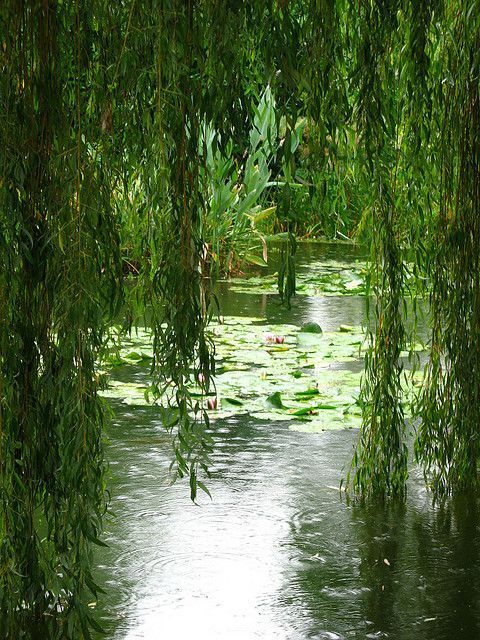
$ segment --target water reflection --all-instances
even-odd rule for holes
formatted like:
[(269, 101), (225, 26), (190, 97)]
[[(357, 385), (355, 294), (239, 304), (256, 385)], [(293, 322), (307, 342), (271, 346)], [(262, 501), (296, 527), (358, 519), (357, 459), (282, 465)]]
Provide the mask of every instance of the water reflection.
[[(478, 604), (479, 600), (478, 505), (477, 500), (461, 498), (435, 509), (429, 500), (418, 503), (410, 501), (405, 508), (389, 509), (379, 518), (379, 513), (364, 512), (361, 517), (365, 523), (359, 527), (362, 537), (363, 584), (370, 584), (370, 596), (365, 603), (366, 612), (375, 627), (392, 637), (407, 638), (415, 637), (434, 640), (457, 638), (479, 638), (480, 633)], [(382, 555), (390, 560), (390, 566), (382, 565)]]
[[(480, 638), (479, 519), (478, 498), (459, 498), (436, 508), (424, 494), (421, 499), (410, 498), (406, 504), (376, 504), (344, 506), (349, 513), (347, 533), (338, 530), (344, 555), (331, 558), (332, 543), (308, 521), (295, 533), (296, 542), (301, 551), (319, 549), (296, 574), (297, 594), (306, 594), (311, 618), (309, 637), (329, 637), (322, 629), (333, 629), (340, 637), (439, 640)], [(338, 512), (329, 510), (328, 515), (338, 523)]]
[[(117, 515), (110, 538), (110, 558), (113, 562), (116, 583), (129, 585), (120, 597), (115, 591), (108, 596), (116, 598), (105, 613), (107, 624), (115, 615), (120, 621), (115, 628), (109, 627), (113, 638), (156, 638), (158, 630), (182, 638), (194, 637), (199, 638), (289, 638), (288, 626), (272, 597), (282, 586), (281, 566), (288, 561), (281, 544), (288, 531), (288, 489), (285, 483), (265, 482), (272, 464), (272, 448), (268, 435), (251, 422), (225, 425), (218, 435), (214, 475), (210, 484), (215, 500), (202, 499), (201, 506), (191, 505), (185, 485), (168, 486), (159, 473), (167, 459), (168, 452), (157, 446), (149, 446), (145, 431), (152, 437), (151, 427), (136, 425), (135, 448), (124, 444), (133, 437), (123, 430), (123, 420), (117, 424), (119, 438), (110, 445), (119, 458), (121, 484), (116, 487), (115, 508)], [(102, 569), (108, 572), (108, 563)]]
[(352, 524), (355, 529), (356, 543), (358, 547), (360, 559), (359, 572), (359, 581), (364, 587), (360, 601), (361, 614), (366, 628), (371, 637), (390, 637), (391, 633), (402, 628), (404, 621), (397, 619), (396, 606), (399, 597), (400, 583), (396, 574), (405, 570), (400, 559), (401, 551), (405, 546), (406, 529), (405, 524), (406, 508), (403, 503), (361, 506), (357, 506), (352, 509)]
[[(325, 331), (337, 330), (340, 323), (362, 324), (365, 320), (365, 300), (359, 297), (349, 296), (310, 297), (299, 295), (293, 298), (290, 310), (281, 302), (280, 296), (273, 294), (240, 293), (232, 291), (228, 283), (218, 283), (218, 295), (222, 315), (266, 317), (267, 323), (288, 323), (300, 325), (311, 321), (318, 322)], [(337, 244), (313, 242), (300, 245), (296, 257), (297, 273), (308, 272), (313, 263), (332, 260), (356, 261), (365, 259), (365, 252), (360, 248), (352, 244), (339, 245)], [(248, 275), (264, 275), (276, 273), (280, 265), (280, 251), (278, 246), (273, 245), (269, 250), (269, 264), (267, 269), (253, 267), (248, 271)]]
[(401, 640), (468, 640), (480, 637), (480, 574), (478, 502), (473, 499), (452, 501), (440, 507), (433, 506), (420, 481), (413, 478), (406, 505), (347, 505), (336, 488), (343, 466), (349, 462), (353, 437), (351, 432), (304, 434), (290, 431), (284, 423), (230, 422), (223, 424), (217, 435), (214, 474), (210, 484), (214, 500), (202, 499), (200, 507), (190, 504), (186, 485), (167, 486), (169, 451), (153, 412), (147, 409), (138, 414), (117, 406), (118, 421), (111, 443), (115, 519), (110, 526), (109, 551), (102, 553), (101, 574), (108, 591), (101, 614), (113, 639), (157, 639), (159, 631), (181, 638), (279, 638), (284, 640), (307, 638), (393, 638)]
[[(112, 507), (116, 517), (108, 523), (107, 540), (111, 547), (98, 553), (98, 576), (107, 592), (98, 612), (111, 640), (154, 639), (165, 636), (214, 640), (299, 640), (313, 638), (326, 640), (388, 638), (396, 640), (473, 640), (480, 637), (480, 546), (478, 497), (452, 501), (440, 506), (433, 505), (420, 477), (413, 473), (406, 504), (347, 504), (337, 488), (350, 459), (355, 435), (351, 430), (313, 434), (290, 431), (287, 423), (261, 422), (246, 418), (226, 421), (216, 426), (212, 479), (209, 485), (214, 501), (202, 496), (199, 507), (191, 504), (185, 483), (169, 486), (170, 447), (154, 408), (132, 408), (117, 402), (108, 451), (111, 467)], [(363, 321), (364, 301), (358, 298), (297, 298), (290, 313), (267, 295), (225, 294), (221, 301), (224, 314), (265, 316), (269, 322), (318, 322), (327, 330), (342, 324), (359, 324)], [(147, 374), (137, 371), (137, 383)]]

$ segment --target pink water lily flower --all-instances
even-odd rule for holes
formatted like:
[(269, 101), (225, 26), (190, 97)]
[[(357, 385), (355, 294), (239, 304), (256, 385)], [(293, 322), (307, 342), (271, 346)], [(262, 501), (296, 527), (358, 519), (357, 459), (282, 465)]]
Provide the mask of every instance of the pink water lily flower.
[(283, 344), (285, 339), (284, 336), (280, 336), (273, 333), (266, 333), (264, 336), (265, 342), (268, 343)]
[(217, 408), (217, 397), (212, 397), (214, 398), (208, 398), (207, 401), (207, 409), (212, 410), (216, 410)]

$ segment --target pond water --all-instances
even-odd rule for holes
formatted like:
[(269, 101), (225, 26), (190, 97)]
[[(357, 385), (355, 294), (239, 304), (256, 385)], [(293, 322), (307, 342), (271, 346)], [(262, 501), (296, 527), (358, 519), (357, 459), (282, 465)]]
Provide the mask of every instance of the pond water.
[[(480, 545), (478, 501), (470, 498), (435, 507), (417, 470), (413, 468), (406, 505), (348, 505), (337, 486), (349, 465), (356, 429), (327, 430), (311, 433), (292, 429), (288, 420), (262, 420), (245, 415), (227, 417), (216, 422), (212, 480), (208, 481), (213, 500), (202, 494), (196, 506), (190, 501), (187, 483), (169, 484), (170, 445), (154, 406), (135, 406), (113, 399), (114, 419), (109, 435), (110, 487), (114, 517), (108, 519), (105, 540), (110, 546), (97, 554), (98, 577), (105, 591), (96, 610), (109, 639), (122, 640), (169, 638), (208, 640), (390, 638), (410, 640), (476, 639), (480, 638)], [(279, 306), (275, 296), (223, 288), (220, 295), (224, 315), (265, 317), (267, 324), (317, 322), (328, 332), (342, 324), (357, 325), (364, 321), (365, 303), (360, 296), (297, 297), (290, 312)], [(344, 261), (356, 258), (344, 248), (302, 247), (299, 268), (309, 271), (331, 251)], [(145, 367), (121, 367), (111, 375), (141, 382), (147, 377)]]

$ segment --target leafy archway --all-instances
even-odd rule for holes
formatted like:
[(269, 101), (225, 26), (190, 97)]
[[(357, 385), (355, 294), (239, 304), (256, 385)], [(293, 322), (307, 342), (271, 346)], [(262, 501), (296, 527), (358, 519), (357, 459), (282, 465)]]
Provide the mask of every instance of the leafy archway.
[[(320, 173), (328, 161), (342, 163), (340, 149), (345, 136), (353, 137), (363, 156), (366, 191), (362, 209), (372, 237), (372, 289), (376, 319), (363, 385), (364, 424), (354, 462), (352, 487), (361, 494), (404, 494), (407, 474), (407, 455), (401, 399), (402, 349), (408, 342), (403, 305), (407, 293), (407, 270), (413, 269), (418, 291), (426, 277), (431, 277), (432, 347), (426, 384), (418, 410), (422, 419), (415, 451), (440, 493), (477, 485), (478, 441), (478, 269), (480, 5), (477, 1), (403, 0), (258, 0), (254, 2), (207, 0), (75, 0), (5, 0), (0, 9), (0, 321), (1, 555), (0, 586), (1, 632), (12, 639), (33, 628), (44, 637), (87, 638), (95, 623), (87, 606), (89, 592), (97, 593), (91, 573), (91, 545), (98, 543), (106, 504), (102, 442), (104, 407), (97, 394), (101, 384), (95, 365), (112, 324), (133, 304), (151, 310), (154, 344), (153, 381), (159, 395), (168, 387), (176, 410), (165, 415), (166, 426), (175, 432), (176, 472), (190, 477), (192, 497), (209, 463), (208, 418), (189, 393), (189, 381), (201, 378), (207, 389), (214, 374), (213, 349), (205, 331), (214, 307), (212, 281), (204, 278), (201, 214), (206, 202), (202, 183), (207, 150), (200, 142), (206, 124), (215, 132), (213, 143), (220, 152), (232, 147), (240, 151), (256, 98), (268, 83), (275, 97), (278, 120), (286, 122), (282, 161), (294, 171), (290, 140), (299, 116), (310, 118)], [(133, 292), (127, 281), (122, 239), (131, 238), (129, 260), (137, 275)], [(285, 278), (287, 300), (293, 293), (294, 277)], [(293, 237), (286, 263), (293, 270)]]

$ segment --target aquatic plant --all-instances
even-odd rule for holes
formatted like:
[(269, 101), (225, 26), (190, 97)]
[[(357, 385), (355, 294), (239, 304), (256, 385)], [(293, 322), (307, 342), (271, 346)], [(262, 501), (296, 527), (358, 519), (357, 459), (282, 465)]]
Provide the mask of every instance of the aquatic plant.
[(206, 124), (200, 143), (206, 154), (206, 160), (203, 177), (205, 206), (202, 222), (202, 236), (206, 245), (205, 267), (210, 275), (231, 275), (246, 263), (265, 266), (267, 261), (267, 244), (257, 227), (259, 223), (275, 213), (275, 206), (267, 206), (266, 195), (271, 184), (271, 168), (280, 142), (277, 131), (274, 100), (270, 88), (266, 88), (254, 110), (251, 129), (248, 135), (248, 143), (236, 160), (232, 139), (225, 143), (222, 149), (218, 148), (218, 133)]

